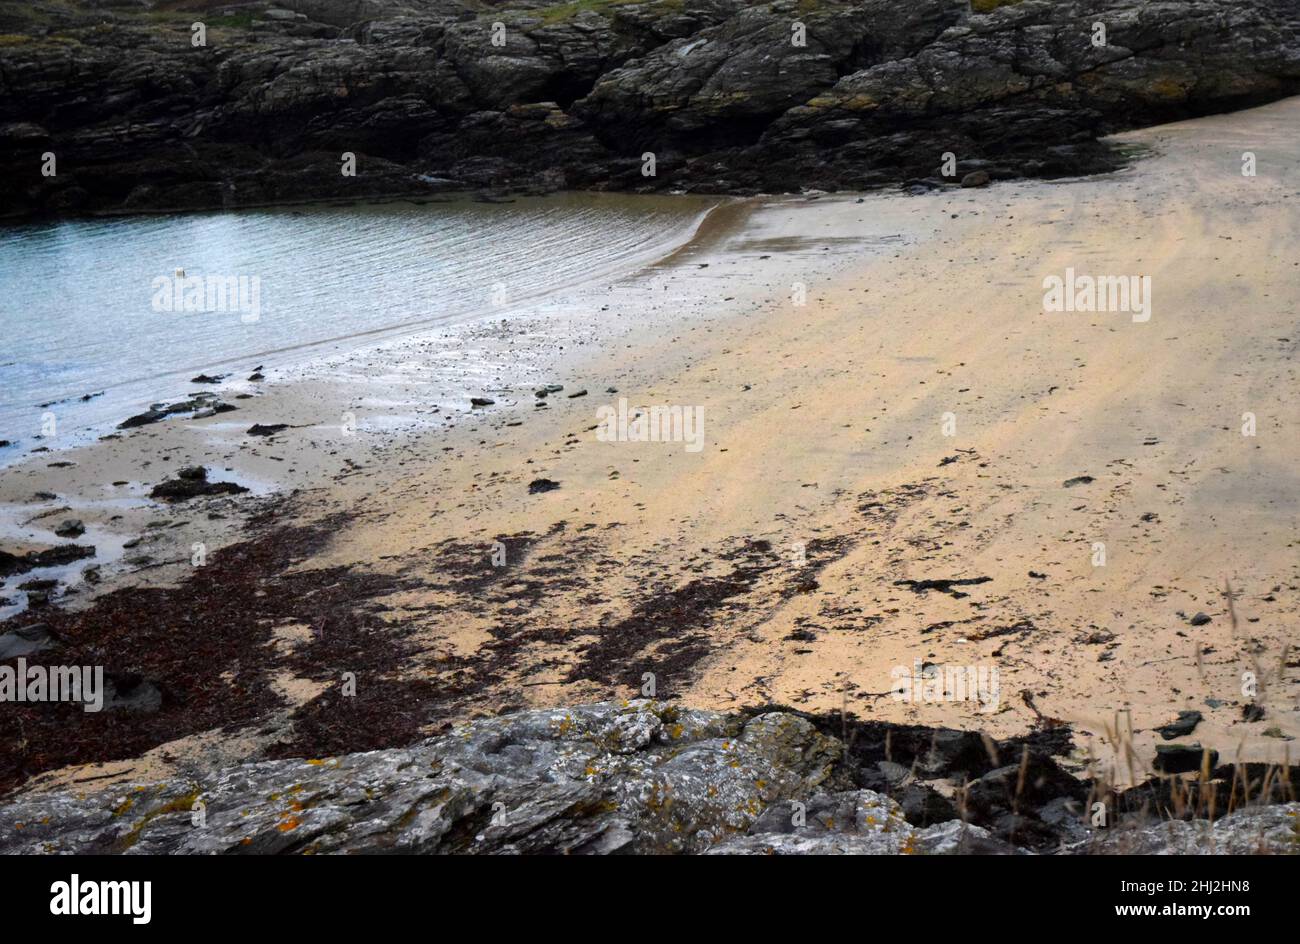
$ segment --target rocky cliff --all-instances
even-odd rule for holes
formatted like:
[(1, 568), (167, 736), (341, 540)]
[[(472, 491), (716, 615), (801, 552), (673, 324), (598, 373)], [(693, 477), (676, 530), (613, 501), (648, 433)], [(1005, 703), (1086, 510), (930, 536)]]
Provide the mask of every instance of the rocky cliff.
[[(564, 187), (727, 192), (852, 188), (911, 181), (939, 182), (945, 152), (958, 162), (949, 183), (976, 169), (998, 176), (1068, 174), (1112, 167), (1117, 157), (1095, 140), (1107, 132), (1256, 103), (1300, 92), (1300, 0), (787, 0), (752, 4), (735, 0), (580, 0), (561, 4), (517, 0), (303, 0), (226, 5), (197, 0), (49, 0), (41, 4), (0, 6), (0, 210), (4, 217), (203, 208), (461, 189), (510, 188), (540, 192)], [(343, 174), (344, 152), (356, 155), (356, 176)]]
[[(552, 853), (871, 854), (1168, 852), (1289, 853), (1300, 851), (1300, 804), (1286, 801), (1293, 771), (1216, 770), (1215, 783), (1231, 777), (1231, 795), (1253, 801), (1213, 822), (1191, 816), (1206, 798), (1180, 787), (1178, 810), (1151, 785), (1120, 795), (1098, 793), (1060, 768), (1049, 753), (1069, 745), (1062, 731), (997, 744), (967, 732), (846, 724), (835, 737), (828, 721), (781, 710), (727, 715), (640, 701), (531, 711), (467, 722), (417, 745), (328, 758), (261, 761), (225, 769), (196, 766), (184, 780), (103, 787), (93, 794), (94, 772), (83, 785), (19, 794), (0, 804), (0, 853)], [(1093, 802), (1104, 802), (1109, 812), (1105, 828), (1093, 828)], [(1223, 795), (1215, 808), (1221, 813), (1233, 808)]]

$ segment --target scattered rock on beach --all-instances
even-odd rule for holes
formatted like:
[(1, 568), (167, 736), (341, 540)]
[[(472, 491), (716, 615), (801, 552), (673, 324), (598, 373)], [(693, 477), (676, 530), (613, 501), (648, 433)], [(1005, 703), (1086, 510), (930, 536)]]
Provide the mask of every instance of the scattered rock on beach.
[(201, 374), (191, 379), (191, 383), (217, 384), (222, 382), (226, 375), (211, 375)]
[(235, 494), (247, 492), (248, 488), (232, 482), (208, 482), (207, 477), (207, 470), (201, 466), (182, 469), (174, 479), (165, 481), (154, 487), (149, 497), (171, 502), (188, 500), (192, 498), (226, 494)]
[(47, 606), (50, 602), (52, 593), (51, 589), (42, 587), (25, 591), (27, 599), (28, 606), (32, 608), (37, 608)]
[(1201, 626), (1209, 623), (1213, 620), (1210, 616), (1203, 612), (1198, 612), (1190, 618), (1189, 623), (1192, 626)]
[(189, 412), (196, 418), (233, 411), (238, 408), (224, 402), (215, 393), (201, 392), (190, 398), (170, 404), (158, 403), (152, 404), (148, 410), (130, 417), (118, 424), (116, 428), (122, 430), (135, 428), (156, 423), (171, 416)]
[(246, 435), (267, 437), (278, 433), (288, 428), (288, 424), (255, 424), (246, 431)]
[(78, 537), (85, 533), (85, 527), (83, 523), (80, 519), (66, 519), (55, 529), (54, 533), (59, 537), (72, 538)]
[(62, 565), (87, 557), (93, 557), (96, 552), (95, 547), (72, 544), (65, 544), (37, 552), (31, 552), (24, 555), (17, 555), (0, 550), (0, 577), (23, 573), (36, 569)]
[(1191, 710), (1180, 711), (1176, 720), (1156, 729), (1162, 738), (1166, 740), (1171, 740), (1191, 734), (1204, 717), (1199, 711)]
[(1067, 488), (1076, 486), (1090, 484), (1096, 479), (1089, 475), (1082, 475), (1066, 480), (1062, 485)]
[(492, 399), (483, 397), (471, 397), (471, 407), (482, 407), (494, 405), (496, 401)]
[(1171, 745), (1158, 744), (1155, 748), (1156, 754), (1153, 763), (1154, 769), (1166, 774), (1192, 772), (1202, 769), (1203, 755), (1208, 753), (1208, 765), (1211, 770), (1217, 765), (1219, 754), (1214, 750), (1204, 751), (1200, 744), (1186, 745), (1175, 744)]
[(560, 488), (560, 483), (556, 481), (545, 478), (539, 478), (532, 481), (529, 486), (529, 494), (535, 494), (547, 492)]
[(135, 428), (158, 422), (166, 418), (168, 414), (161, 410), (151, 409), (142, 413), (134, 415), (119, 423), (116, 428), (120, 430)]
[(0, 635), (0, 661), (29, 656), (54, 646), (56, 641), (44, 623), (32, 623)]
[(964, 188), (976, 188), (988, 186), (991, 180), (990, 176), (987, 171), (981, 170), (976, 170), (965, 175), (961, 180), (961, 186)]

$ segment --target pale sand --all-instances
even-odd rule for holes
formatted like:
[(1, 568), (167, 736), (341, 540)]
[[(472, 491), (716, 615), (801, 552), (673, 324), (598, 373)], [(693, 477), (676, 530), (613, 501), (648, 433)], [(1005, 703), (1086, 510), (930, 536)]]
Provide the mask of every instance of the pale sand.
[[(745, 224), (733, 206), (693, 245), (635, 283), (609, 289), (606, 313), (581, 303), (549, 316), (575, 319), (565, 353), (487, 331), (460, 349), (491, 390), (494, 378), (528, 368), (480, 419), (445, 401), (458, 422), (379, 447), (327, 431), (342, 402), (362, 402), (377, 428), (384, 409), (409, 416), (422, 395), (411, 374), (384, 382), (404, 393), (388, 408), (365, 376), (284, 385), (237, 417), (225, 440), (214, 422), (153, 428), (111, 445), (115, 472), (88, 452), (78, 460), (99, 478), (143, 479), (138, 446), (177, 449), (172, 465), (222, 454), (234, 468), (312, 490), (299, 497), (305, 516), (340, 508), (362, 512), (310, 566), (343, 563), (400, 571), (430, 584), (389, 600), (391, 619), (418, 623), (425, 652), (409, 673), (442, 679), (448, 653), (486, 664), (503, 639), (511, 646), (463, 712), (631, 695), (642, 672), (655, 672), (659, 695), (717, 709), (775, 702), (884, 720), (978, 728), (997, 736), (1023, 732), (1041, 715), (1075, 723), (1079, 743), (1107, 759), (1117, 710), (1130, 709), (1139, 758), (1149, 757), (1157, 727), (1189, 707), (1206, 715), (1191, 741), (1249, 760), (1284, 760), (1289, 742), (1262, 732), (1297, 735), (1297, 615), (1300, 440), (1294, 428), (1300, 284), (1300, 98), (1264, 108), (1124, 135), (1156, 153), (1120, 175), (1060, 183), (1018, 182), (921, 197), (889, 195), (760, 201)], [(693, 625), (682, 614), (658, 614), (668, 649), (629, 653), (618, 682), (562, 682), (588, 645), (640, 603), (701, 578), (736, 576), (736, 551), (760, 539), (772, 543), (768, 568)], [(1123, 313), (1044, 313), (1042, 280), (1071, 266), (1081, 274), (1151, 275), (1155, 302), (1149, 323)], [(679, 444), (598, 442), (595, 410), (625, 395), (634, 405), (701, 405), (707, 444), (696, 454)], [(998, 668), (1001, 705), (990, 714), (971, 701), (908, 705), (889, 696), (891, 668), (916, 661)], [(498, 535), (538, 536), (492, 585), (465, 591), (448, 578), (448, 555), (486, 560)], [(49, 474), (69, 475), (54, 492), (77, 491), (76, 469), (39, 473), (27, 463), (2, 477), (0, 499), (18, 501)], [(299, 436), (251, 446), (234, 435), (254, 419), (315, 424)], [(897, 580), (991, 577), (961, 598), (895, 586)], [(531, 386), (554, 380), (591, 395), (533, 410)], [(695, 664), (671, 662), (675, 630), (705, 640), (710, 652)], [(1242, 723), (1244, 672), (1257, 672), (1265, 720)], [(530, 496), (528, 482), (542, 476), (562, 482), (559, 490)], [(1240, 175), (1242, 151), (1258, 155), (1258, 177)], [(807, 282), (808, 305), (791, 305), (791, 282)], [(1223, 594), (1226, 582), (1237, 592), (1235, 630)], [(1240, 434), (1244, 412), (1257, 416), (1257, 436)], [(1107, 565), (1093, 567), (1093, 542), (1105, 542)], [(183, 576), (183, 567), (151, 571), (146, 579)], [(956, 436), (943, 436), (943, 414), (955, 414)], [(810, 564), (796, 564), (794, 544), (806, 544)], [(1096, 481), (1066, 489), (1063, 481), (1084, 474)], [(1213, 617), (1204, 627), (1187, 624), (1198, 610)]]

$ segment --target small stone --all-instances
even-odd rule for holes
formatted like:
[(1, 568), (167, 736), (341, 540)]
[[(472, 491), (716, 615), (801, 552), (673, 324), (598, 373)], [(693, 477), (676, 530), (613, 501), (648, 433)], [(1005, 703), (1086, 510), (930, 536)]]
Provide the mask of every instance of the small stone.
[(55, 534), (60, 537), (71, 538), (75, 538), (80, 536), (85, 533), (85, 527), (83, 523), (80, 519), (66, 519), (55, 530)]
[(1179, 711), (1177, 720), (1155, 729), (1164, 740), (1171, 740), (1191, 734), (1204, 717), (1199, 711), (1191, 710)]

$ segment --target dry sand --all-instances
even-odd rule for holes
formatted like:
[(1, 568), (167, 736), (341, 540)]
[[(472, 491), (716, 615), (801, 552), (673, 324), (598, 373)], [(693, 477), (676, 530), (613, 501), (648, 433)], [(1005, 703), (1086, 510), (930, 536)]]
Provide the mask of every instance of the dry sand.
[[(195, 423), (169, 422), (70, 454), (76, 467), (49, 470), (45, 454), (0, 473), (0, 501), (39, 513), (32, 491), (53, 490), (92, 526), (126, 540), (160, 510), (110, 498), (139, 496), (169, 468), (201, 460), (267, 490), (297, 488), (294, 513), (305, 519), (342, 509), (356, 515), (305, 568), (342, 564), (410, 577), (414, 586), (385, 600), (393, 626), (417, 627), (418, 653), (402, 671), (447, 688), (444, 716), (636, 694), (650, 672), (659, 695), (704, 708), (773, 704), (1012, 735), (1050, 718), (1074, 723), (1082, 751), (1113, 756), (1112, 726), (1132, 727), (1139, 759), (1150, 757), (1156, 728), (1187, 708), (1206, 715), (1191, 741), (1249, 760), (1282, 760), (1299, 729), (1298, 694), (1300, 439), (1294, 431), (1300, 284), (1300, 99), (1123, 136), (1154, 153), (1121, 174), (1080, 181), (1010, 183), (936, 194), (771, 198), (721, 206), (691, 245), (632, 279), (512, 317), (380, 347), (269, 385), (239, 413)], [(1088, 274), (1151, 276), (1154, 306), (1148, 322), (1121, 312), (1045, 313), (1042, 279), (1070, 268)], [(917, 662), (997, 668), (1000, 700), (992, 712), (969, 700), (911, 704), (891, 698), (891, 669)], [(596, 410), (626, 397), (633, 406), (701, 406), (705, 445), (599, 441)], [(240, 499), (168, 515), (188, 524), (153, 529), (156, 560), (182, 560), (191, 541), (229, 542)], [(102, 588), (185, 577), (187, 563), (141, 571), (122, 562), (106, 567)], [(253, 420), (300, 426), (255, 444), (241, 434)], [(898, 582), (990, 578), (945, 592)], [(531, 390), (550, 381), (566, 385), (537, 410)], [(360, 434), (343, 436), (341, 414), (356, 412)], [(1243, 151), (1257, 155), (1258, 176), (1241, 176)], [(492, 396), (495, 406), (470, 412), (468, 395)], [(1265, 707), (1263, 721), (1241, 720), (1249, 701)], [(529, 493), (538, 478), (560, 482), (553, 492)], [(1242, 435), (1244, 413), (1255, 414), (1256, 435)], [(806, 285), (807, 305), (794, 305), (795, 282)]]

